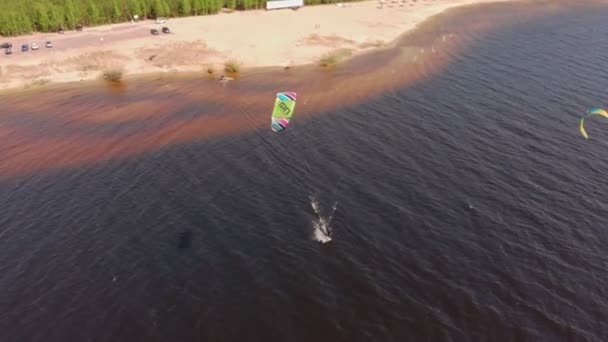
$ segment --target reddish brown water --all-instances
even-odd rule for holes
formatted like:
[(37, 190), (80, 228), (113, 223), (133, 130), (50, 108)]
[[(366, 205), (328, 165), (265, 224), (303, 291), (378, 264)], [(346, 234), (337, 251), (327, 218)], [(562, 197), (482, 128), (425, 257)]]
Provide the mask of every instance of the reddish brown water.
[[(171, 145), (267, 128), (274, 95), (278, 91), (298, 89), (297, 120), (305, 120), (316, 113), (336, 111), (347, 105), (351, 106), (379, 96), (389, 90), (414, 84), (441, 71), (463, 50), (490, 29), (520, 21), (528, 21), (537, 16), (551, 12), (555, 8), (546, 7), (524, 12), (515, 19), (497, 16), (477, 16), (464, 27), (460, 26), (455, 16), (440, 15), (430, 20), (413, 33), (406, 35), (391, 48), (341, 64), (330, 70), (323, 70), (317, 66), (270, 70), (247, 71), (237, 80), (225, 85), (201, 75), (178, 77), (150, 77), (138, 80), (128, 79), (120, 86), (101, 83), (70, 84), (0, 96), (3, 106), (0, 118), (0, 139), (10, 142), (0, 149), (0, 170), (4, 176), (25, 172), (52, 169), (129, 156)], [(458, 9), (454, 13), (466, 11)]]

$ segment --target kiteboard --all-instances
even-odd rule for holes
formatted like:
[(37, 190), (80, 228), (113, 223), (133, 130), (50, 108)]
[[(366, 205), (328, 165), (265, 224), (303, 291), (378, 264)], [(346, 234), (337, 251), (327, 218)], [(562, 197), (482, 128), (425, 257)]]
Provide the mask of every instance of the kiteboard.
[(271, 124), (271, 128), (273, 132), (279, 132), (285, 130), (288, 126), (293, 115), (295, 107), (296, 101), (296, 92), (280, 92), (282, 93), (277, 93), (274, 108), (272, 113)]

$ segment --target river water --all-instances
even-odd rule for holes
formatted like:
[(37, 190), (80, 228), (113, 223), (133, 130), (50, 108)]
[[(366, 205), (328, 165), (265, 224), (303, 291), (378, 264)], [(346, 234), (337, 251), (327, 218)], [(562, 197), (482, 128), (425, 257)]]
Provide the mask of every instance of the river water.
[[(589, 141), (578, 133), (578, 117), (590, 106), (608, 106), (608, 6), (592, 3), (535, 2), (458, 9), (435, 18), (381, 52), (324, 71), (315, 67), (250, 71), (226, 85), (193, 76), (156, 76), (111, 87), (101, 84), (67, 85), (2, 95), (0, 166), (0, 341), (607, 341), (608, 335), (607, 251), (608, 186), (603, 177), (608, 166), (608, 121), (588, 119)], [(270, 132), (269, 108), (277, 90), (298, 91), (297, 113), (289, 129), (279, 134)]]

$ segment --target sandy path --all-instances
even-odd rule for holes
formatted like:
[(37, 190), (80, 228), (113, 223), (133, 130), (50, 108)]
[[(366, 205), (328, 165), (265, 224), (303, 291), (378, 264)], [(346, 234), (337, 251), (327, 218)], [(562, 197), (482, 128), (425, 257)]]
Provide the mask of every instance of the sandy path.
[[(348, 49), (355, 54), (388, 43), (426, 19), (449, 8), (462, 5), (496, 1), (492, 0), (388, 0), (383, 3), (371, 1), (334, 5), (304, 7), (298, 10), (252, 11), (224, 13), (217, 15), (170, 19), (166, 24), (174, 33), (155, 36), (150, 35), (150, 29), (163, 27), (148, 21), (133, 24), (127, 23), (91, 28), (85, 28), (84, 32), (67, 32), (63, 34), (37, 34), (2, 40), (13, 42), (13, 55), (0, 55), (0, 89), (20, 87), (48, 81), (63, 82), (97, 78), (104, 69), (123, 68), (128, 75), (169, 71), (204, 71), (211, 66), (220, 72), (224, 62), (230, 59), (236, 60), (244, 67), (302, 65), (317, 62), (324, 55), (338, 49)], [(20, 44), (35, 42), (41, 47), (39, 51), (20, 52)], [(55, 46), (51, 49), (46, 49), (43, 43), (51, 39)]]

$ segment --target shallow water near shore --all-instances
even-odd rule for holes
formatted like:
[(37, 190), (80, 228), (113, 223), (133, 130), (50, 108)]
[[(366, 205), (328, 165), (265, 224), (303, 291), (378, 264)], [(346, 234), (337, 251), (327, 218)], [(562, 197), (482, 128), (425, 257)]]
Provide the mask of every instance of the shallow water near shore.
[[(0, 133), (5, 143), (0, 152), (0, 202), (4, 211), (0, 221), (0, 304), (0, 340), (18, 341), (402, 341), (606, 341), (608, 305), (603, 287), (608, 280), (605, 225), (608, 210), (602, 173), (607, 167), (608, 124), (598, 119), (588, 123), (591, 140), (585, 141), (577, 131), (579, 114), (591, 106), (606, 106), (608, 9), (591, 3), (574, 5), (499, 4), (461, 9), (435, 18), (385, 51), (353, 60), (330, 71), (313, 68), (250, 71), (226, 85), (196, 77), (130, 80), (121, 87), (65, 85), (3, 96)], [(276, 91), (298, 90), (297, 114), (291, 127), (281, 134), (270, 133), (268, 113)], [(317, 229), (332, 238), (320, 244)]]

